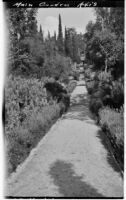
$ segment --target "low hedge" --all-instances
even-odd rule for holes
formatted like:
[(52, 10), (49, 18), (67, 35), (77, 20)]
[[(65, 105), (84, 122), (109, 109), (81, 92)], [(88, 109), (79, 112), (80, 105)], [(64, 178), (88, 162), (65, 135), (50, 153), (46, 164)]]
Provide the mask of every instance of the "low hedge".
[(114, 148), (114, 152), (115, 156), (122, 164), (123, 167), (124, 159), (124, 122), (123, 111), (123, 107), (120, 111), (112, 109), (109, 107), (103, 107), (103, 108), (99, 110), (99, 116), (100, 124), (103, 130), (107, 135), (110, 140), (111, 143), (113, 148)]
[(122, 112), (120, 111), (115, 110), (108, 107), (105, 107), (101, 109), (100, 108), (99, 113), (100, 123), (102, 127), (107, 127), (111, 134), (113, 138), (115, 138), (117, 144), (120, 145), (124, 145), (124, 121)]

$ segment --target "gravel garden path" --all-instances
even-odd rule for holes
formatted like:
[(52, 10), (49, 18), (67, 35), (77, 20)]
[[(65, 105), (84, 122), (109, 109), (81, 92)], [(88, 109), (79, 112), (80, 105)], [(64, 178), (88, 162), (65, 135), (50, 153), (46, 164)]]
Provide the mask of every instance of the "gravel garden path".
[(95, 123), (88, 108), (88, 96), (86, 88), (83, 81), (80, 81), (71, 96), (71, 105), (67, 113), (62, 116), (52, 127), (35, 149), (33, 149), (29, 157), (12, 175), (7, 182), (4, 195), (14, 197), (89, 197), (97, 197), (101, 198), (108, 197), (123, 197), (123, 180), (119, 168), (109, 150), (110, 147), (104, 134), (101, 130)]

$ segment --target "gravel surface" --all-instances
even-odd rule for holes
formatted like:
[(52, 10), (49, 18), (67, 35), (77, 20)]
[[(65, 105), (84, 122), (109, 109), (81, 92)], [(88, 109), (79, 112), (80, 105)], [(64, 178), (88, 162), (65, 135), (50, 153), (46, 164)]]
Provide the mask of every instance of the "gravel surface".
[(74, 197), (123, 197), (123, 181), (118, 167), (109, 150), (104, 133), (100, 129), (95, 123), (88, 108), (88, 95), (85, 86), (77, 86), (73, 92), (71, 98), (71, 106), (67, 113), (60, 119), (57, 121), (46, 135), (40, 142), (37, 147), (33, 149), (29, 157), (22, 165), (18, 167), (17, 171), (11, 175), (5, 186), (5, 196), (36, 197)]

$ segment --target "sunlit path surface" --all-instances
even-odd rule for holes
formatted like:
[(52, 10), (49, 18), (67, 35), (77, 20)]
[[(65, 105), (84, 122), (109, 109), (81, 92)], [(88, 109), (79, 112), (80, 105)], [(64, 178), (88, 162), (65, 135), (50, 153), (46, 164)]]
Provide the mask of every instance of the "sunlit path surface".
[(25, 162), (9, 180), (5, 190), (6, 196), (29, 196), (36, 197), (34, 196), (42, 197), (46, 196), (53, 197), (102, 197), (100, 198), (109, 197), (123, 197), (123, 181), (119, 169), (109, 151), (104, 134), (95, 123), (88, 108), (88, 100), (86, 87), (80, 82), (73, 92), (71, 98), (71, 106), (66, 114), (62, 116), (41, 141), (35, 150), (33, 150), (29, 157)]

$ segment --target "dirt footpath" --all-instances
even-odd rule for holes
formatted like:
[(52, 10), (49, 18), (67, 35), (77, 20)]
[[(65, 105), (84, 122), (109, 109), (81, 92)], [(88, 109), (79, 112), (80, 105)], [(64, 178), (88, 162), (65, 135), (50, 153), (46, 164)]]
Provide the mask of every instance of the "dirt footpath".
[(33, 150), (28, 158), (23, 165), (18, 168), (16, 173), (12, 174), (12, 177), (8, 180), (8, 184), (6, 185), (5, 194), (7, 196), (36, 197), (81, 197), (123, 197), (123, 181), (118, 167), (108, 149), (105, 136), (98, 126), (95, 123), (89, 111), (88, 106), (87, 89), (79, 83), (72, 94), (71, 101), (71, 106), (67, 113), (59, 120), (57, 122), (40, 142), (35, 150)]

